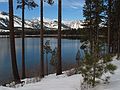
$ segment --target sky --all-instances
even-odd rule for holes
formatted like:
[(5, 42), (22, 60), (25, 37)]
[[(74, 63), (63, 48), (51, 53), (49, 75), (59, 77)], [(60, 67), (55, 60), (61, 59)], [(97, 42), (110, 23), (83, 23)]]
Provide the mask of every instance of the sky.
[[(82, 20), (83, 18), (83, 10), (84, 0), (62, 0), (62, 19), (65, 20), (79, 20), (77, 19)], [(58, 4), (58, 0), (54, 0), (54, 4), (52, 6), (47, 4), (48, 3), (44, 3), (44, 18), (55, 19), (57, 19), (58, 15), (57, 17), (58, 13), (57, 15), (58, 11), (58, 6), (57, 8)], [(29, 10), (26, 6), (25, 13), (25, 18), (28, 19), (34, 19), (39, 17), (40, 16), (40, 5), (39, 5), (40, 1), (41, 0), (34, 0), (39, 6), (39, 7), (36, 8), (32, 10)], [(0, 0), (0, 11), (3, 11), (8, 12), (8, 6), (9, 8), (8, 4), (8, 0)], [(14, 14), (20, 17), (21, 17), (21, 9), (16, 9), (17, 1), (18, 0), (14, 0)]]

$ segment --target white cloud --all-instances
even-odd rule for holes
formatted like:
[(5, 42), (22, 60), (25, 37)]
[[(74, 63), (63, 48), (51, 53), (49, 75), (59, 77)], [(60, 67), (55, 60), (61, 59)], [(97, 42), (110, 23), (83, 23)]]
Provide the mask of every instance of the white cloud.
[(63, 0), (63, 5), (67, 7), (69, 7), (75, 9), (80, 9), (78, 8), (83, 7), (84, 1), (85, 0)]
[(74, 6), (69, 6), (74, 9), (78, 9), (78, 7)]
[(0, 0), (0, 2), (8, 2), (8, 0)]

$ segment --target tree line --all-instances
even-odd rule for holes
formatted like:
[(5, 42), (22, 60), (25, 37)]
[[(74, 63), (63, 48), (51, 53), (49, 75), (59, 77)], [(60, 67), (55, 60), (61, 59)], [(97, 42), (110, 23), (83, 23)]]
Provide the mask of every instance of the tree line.
[[(103, 31), (102, 32), (108, 32), (104, 34), (108, 37), (107, 38), (108, 52), (111, 53), (118, 53), (119, 56), (120, 51), (119, 42), (120, 38), (119, 31), (120, 33), (119, 28), (120, 30), (119, 23), (119, 7), (120, 3), (119, 0), (97, 0), (99, 1), (95, 0), (85, 0), (85, 4), (83, 8), (84, 8), (83, 10), (83, 14), (85, 18), (85, 24), (84, 24), (86, 29), (89, 31), (89, 36), (90, 41), (96, 41), (97, 44), (98, 42), (99, 36), (100, 34), (102, 29), (100, 28), (103, 28)], [(92, 40), (95, 39), (97, 40)]]

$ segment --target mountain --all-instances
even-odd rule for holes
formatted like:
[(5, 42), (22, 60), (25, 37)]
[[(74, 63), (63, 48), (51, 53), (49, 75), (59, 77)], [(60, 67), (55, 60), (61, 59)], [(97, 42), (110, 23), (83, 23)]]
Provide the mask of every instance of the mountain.
[(63, 21), (64, 24), (73, 29), (83, 28), (82, 23), (83, 25), (83, 21), (79, 20), (74, 20), (72, 21)]
[[(44, 18), (43, 22), (44, 20), (44, 23), (43, 24), (45, 29), (50, 30), (57, 30), (58, 28), (58, 21), (56, 20), (52, 20)], [(39, 18), (31, 20), (33, 22), (34, 26), (34, 28), (40, 28), (40, 24), (38, 23), (40, 23), (40, 19)], [(62, 30), (66, 29), (70, 29), (71, 28), (63, 23), (62, 24), (62, 28), (61, 26)]]
[[(81, 25), (82, 25), (82, 21), (78, 20), (74, 20), (76, 21), (62, 21), (62, 30), (74, 29), (83, 28)], [(57, 30), (58, 26), (58, 21), (56, 19), (52, 20), (45, 18), (44, 19), (44, 25), (43, 23), (45, 30)], [(0, 12), (0, 29), (6, 30), (7, 28), (8, 30), (9, 18), (9, 14), (5, 12)], [(38, 17), (37, 19), (27, 20), (25, 20), (25, 28), (38, 29), (40, 28), (40, 20)], [(21, 28), (22, 26), (22, 21), (20, 17), (16, 16), (14, 16), (14, 27), (17, 28)]]
[[(9, 14), (5, 12), (0, 12), (0, 28), (3, 29), (8, 29), (9, 19)], [(20, 17), (16, 16), (14, 16), (14, 27), (19, 28), (23, 27), (22, 26), (22, 21)], [(34, 28), (30, 25), (32, 25), (31, 21), (27, 20), (25, 20), (25, 28)]]

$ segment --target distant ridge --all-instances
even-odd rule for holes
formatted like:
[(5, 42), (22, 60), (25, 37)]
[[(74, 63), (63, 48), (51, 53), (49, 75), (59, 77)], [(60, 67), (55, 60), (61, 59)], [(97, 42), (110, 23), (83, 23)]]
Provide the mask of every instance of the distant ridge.
[[(73, 29), (83, 28), (82, 23), (84, 23), (80, 20), (75, 20), (71, 21), (62, 21), (62, 30)], [(4, 29), (2, 30), (7, 29), (8, 29), (9, 19), (9, 14), (6, 12), (0, 12), (0, 29)], [(44, 18), (44, 26), (45, 30), (57, 30), (58, 26), (58, 21), (54, 19), (55, 20), (52, 20)], [(40, 22), (38, 17), (37, 19), (27, 20), (25, 20), (25, 28), (38, 29), (40, 28)], [(14, 27), (17, 28), (21, 28), (22, 26), (22, 22), (21, 18), (15, 15), (14, 18)]]

